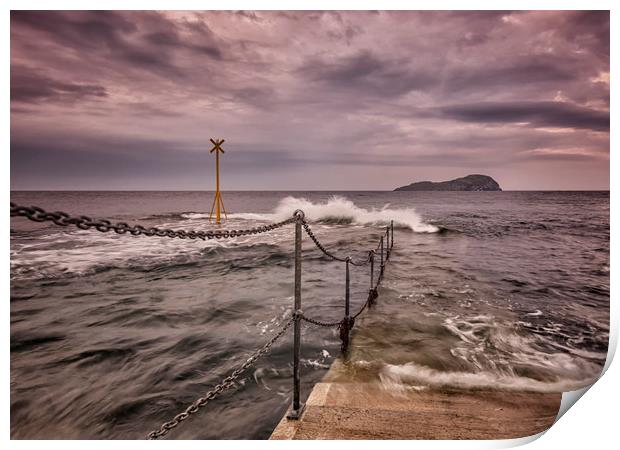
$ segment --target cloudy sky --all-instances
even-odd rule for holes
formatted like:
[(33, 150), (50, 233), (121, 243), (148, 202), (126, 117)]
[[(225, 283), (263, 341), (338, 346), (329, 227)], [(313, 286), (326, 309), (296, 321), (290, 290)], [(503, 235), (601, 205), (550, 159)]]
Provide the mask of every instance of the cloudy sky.
[(211, 189), (214, 184), (209, 138), (225, 138), (222, 183), (224, 189), (340, 190), (357, 189), (390, 189), (413, 181), (450, 179), (472, 173), (490, 174), (506, 189), (609, 189), (609, 14), (605, 12), (87, 12), (11, 12), (11, 189)]

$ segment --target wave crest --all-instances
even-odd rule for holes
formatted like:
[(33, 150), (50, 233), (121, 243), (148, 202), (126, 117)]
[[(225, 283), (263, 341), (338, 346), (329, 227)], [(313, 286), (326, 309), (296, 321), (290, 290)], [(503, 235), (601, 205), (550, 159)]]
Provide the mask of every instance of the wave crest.
[(303, 210), (307, 219), (311, 221), (336, 224), (383, 225), (388, 225), (392, 219), (396, 227), (408, 228), (415, 232), (424, 233), (434, 233), (439, 231), (439, 227), (424, 222), (418, 213), (412, 208), (403, 208), (393, 209), (387, 204), (381, 209), (374, 208), (370, 209), (361, 208), (348, 199), (340, 196), (332, 196), (324, 203), (314, 203), (308, 199), (289, 196), (280, 201), (273, 213), (275, 220), (283, 220), (291, 216), (296, 209)]

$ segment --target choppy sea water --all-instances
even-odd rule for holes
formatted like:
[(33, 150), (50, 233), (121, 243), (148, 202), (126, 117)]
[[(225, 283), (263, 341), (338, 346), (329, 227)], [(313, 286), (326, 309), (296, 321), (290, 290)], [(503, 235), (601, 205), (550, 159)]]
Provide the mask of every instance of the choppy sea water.
[[(395, 219), (395, 244), (375, 308), (362, 314), (356, 323), (348, 373), (375, 381), (388, 390), (499, 389), (548, 392), (572, 390), (590, 384), (599, 374), (606, 357), (609, 328), (609, 192), (343, 192), (337, 193), (227, 192), (222, 195), (230, 213), (227, 228), (245, 228), (280, 220), (302, 207), (318, 238), (332, 251), (359, 258), (375, 245), (389, 219)], [(293, 226), (256, 236), (205, 242), (164, 238), (121, 236), (33, 223), (20, 218), (11, 220), (11, 437), (15, 438), (141, 438), (210, 389), (277, 331), (293, 309)], [(292, 391), (291, 332), (240, 379), (238, 387), (211, 402), (199, 413), (170, 433), (170, 438), (232, 439), (267, 438), (290, 404)], [(210, 192), (12, 192), (11, 202), (114, 220), (183, 229), (209, 229)], [(343, 263), (328, 261), (305, 236), (303, 243), (303, 311), (325, 321), (342, 317), (345, 272)], [(302, 338), (302, 395), (306, 397), (340, 351), (337, 330), (304, 326)], [(352, 268), (352, 311), (356, 311), (366, 298), (369, 281), (368, 268)]]

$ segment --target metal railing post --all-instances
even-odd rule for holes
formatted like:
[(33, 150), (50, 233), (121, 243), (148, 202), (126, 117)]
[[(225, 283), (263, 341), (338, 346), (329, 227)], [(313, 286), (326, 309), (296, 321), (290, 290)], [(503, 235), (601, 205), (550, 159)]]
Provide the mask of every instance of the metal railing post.
[(374, 250), (371, 250), (370, 253), (370, 289), (373, 289), (374, 277), (374, 258), (375, 254)]
[(349, 266), (350, 258), (346, 258), (346, 276), (345, 280), (346, 284), (345, 291), (345, 317), (349, 318), (350, 314), (350, 270)]
[(295, 225), (295, 261), (294, 284), (294, 313), (296, 317), (294, 325), (293, 362), (293, 398), (291, 410), (286, 419), (298, 420), (305, 406), (300, 401), (300, 360), (301, 338), (301, 276), (301, 245), (303, 212), (298, 210), (294, 213), (296, 218)]
[(341, 343), (341, 350), (346, 359), (348, 353), (348, 349), (350, 341), (350, 331), (353, 325), (353, 320), (350, 316), (350, 257), (347, 257), (345, 261), (346, 262), (345, 285), (345, 314), (343, 319), (341, 322), (339, 327)]
[(391, 250), (394, 244), (394, 222), (395, 221), (391, 220), (391, 226), (390, 224), (391, 230), (391, 241), (390, 248)]
[(374, 285), (374, 261), (375, 251), (371, 250), (369, 255), (370, 263), (370, 282), (368, 302), (368, 307), (371, 308), (375, 301), (377, 297), (376, 292)]
[(381, 262), (380, 269), (381, 273), (383, 273), (384, 265), (384, 236), (382, 236), (380, 242), (381, 258)]

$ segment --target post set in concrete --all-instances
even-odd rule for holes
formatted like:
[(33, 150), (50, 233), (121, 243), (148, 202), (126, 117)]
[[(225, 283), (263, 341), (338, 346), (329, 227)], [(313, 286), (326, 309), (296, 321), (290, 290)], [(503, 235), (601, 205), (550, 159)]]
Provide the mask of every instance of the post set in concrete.
[[(301, 317), (302, 313), (301, 306), (301, 243), (302, 223), (304, 216), (302, 211), (296, 211), (294, 251), (295, 255), (294, 274), (294, 308), (295, 314), (293, 354), (293, 399), (291, 409), (286, 419), (295, 420), (299, 419), (305, 406), (300, 402), (300, 362), (301, 340)], [(345, 317), (341, 326), (341, 339), (343, 339), (343, 351), (348, 347), (349, 332), (353, 319), (350, 315), (350, 260), (348, 256), (345, 262)], [(393, 222), (386, 229), (386, 233), (380, 240), (380, 277), (382, 277), (385, 264), (394, 243)], [(370, 263), (370, 283), (371, 299), (374, 299), (372, 291), (375, 290), (374, 281), (374, 264), (375, 250), (371, 250), (369, 255)], [(384, 259), (384, 238), (387, 245), (387, 253)], [(347, 332), (342, 329), (343, 324)]]

